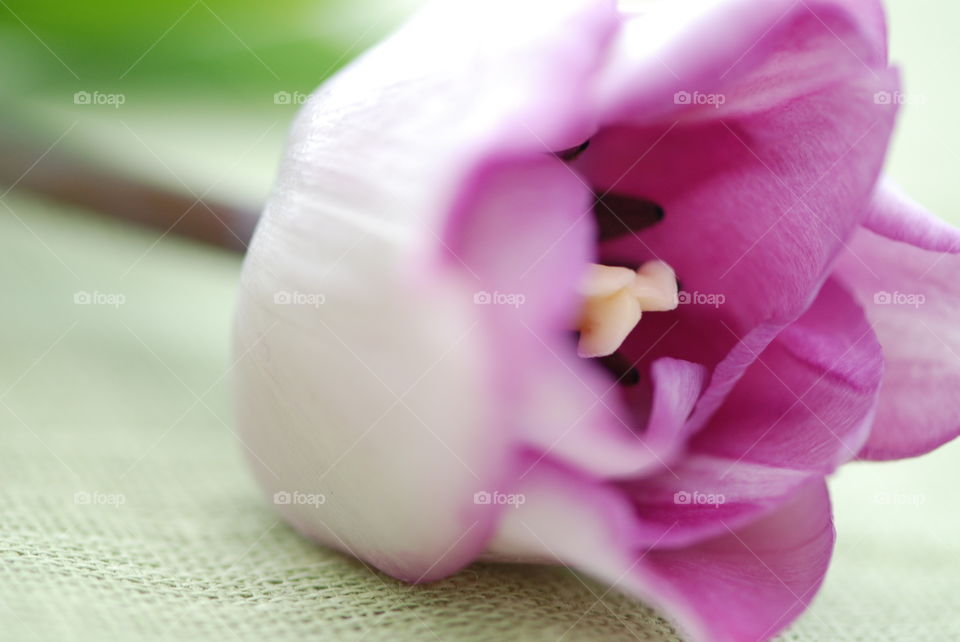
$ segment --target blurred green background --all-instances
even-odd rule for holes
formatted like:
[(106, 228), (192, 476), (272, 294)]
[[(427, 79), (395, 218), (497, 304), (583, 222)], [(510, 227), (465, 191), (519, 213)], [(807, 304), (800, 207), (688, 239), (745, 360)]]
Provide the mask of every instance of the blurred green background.
[[(36, 132), (38, 142), (54, 143), (71, 125), (76, 124), (56, 145), (96, 155), (99, 161), (129, 168), (155, 179), (205, 190), (227, 165), (233, 168), (212, 190), (213, 195), (252, 202), (262, 199), (269, 186), (288, 122), (302, 99), (333, 72), (383, 35), (420, 0), (276, 0), (270, 3), (220, 0), (186, 0), (131, 2), (100, 0), (72, 3), (55, 0), (1, 0), (0, 15), (0, 109), (3, 115), (0, 133), (13, 129)], [(951, 183), (960, 159), (960, 131), (954, 115), (960, 92), (947, 63), (960, 54), (953, 27), (960, 18), (960, 6), (940, 0), (893, 0), (887, 3), (892, 35), (892, 58), (905, 71), (905, 102), (889, 165), (891, 174), (926, 205), (948, 219), (959, 220)], [(74, 105), (74, 92), (122, 94), (123, 105)], [(278, 91), (291, 97), (290, 104), (276, 104)]]
[[(307, 544), (276, 520), (248, 477), (242, 458), (245, 447), (231, 433), (229, 332), (239, 256), (0, 187), (0, 632), (5, 640), (64, 639), (468, 639), (468, 629), (515, 639), (671, 639), (668, 630), (648, 610), (563, 572), (480, 565), (437, 586), (409, 588), (372, 573), (359, 564)], [(205, 195), (256, 211), (270, 189), (285, 135), (301, 97), (387, 31), (416, 1), (341, 0), (252, 2), (223, 0), (107, 1), (0, 0), (0, 136), (34, 140), (39, 154), (66, 152), (191, 195)], [(784, 640), (960, 640), (955, 596), (960, 588), (960, 497), (957, 492), (959, 444), (920, 459), (883, 465), (853, 464), (832, 480), (840, 536), (834, 565), (814, 609), (785, 635)], [(959, 91), (953, 66), (960, 57), (960, 5), (937, 0), (893, 0), (890, 9), (892, 57), (905, 71), (905, 103), (889, 164), (890, 173), (922, 203), (960, 224), (956, 177), (960, 161)], [(123, 96), (123, 105), (74, 103), (75, 92)], [(76, 305), (77, 293), (111, 295), (115, 304)]]
[[(211, 189), (211, 196), (257, 205), (268, 189), (286, 130), (299, 102), (327, 77), (387, 32), (418, 0), (277, 0), (271, 3), (221, 0), (146, 1), (94, 0), (82, 2), (4, 0), (0, 5), (0, 134), (31, 132), (41, 151), (55, 141), (57, 151), (78, 152), (105, 164), (181, 189), (186, 185), (199, 192)], [(75, 92), (121, 97), (122, 104), (74, 104)], [(286, 104), (275, 99), (278, 93), (290, 98)]]

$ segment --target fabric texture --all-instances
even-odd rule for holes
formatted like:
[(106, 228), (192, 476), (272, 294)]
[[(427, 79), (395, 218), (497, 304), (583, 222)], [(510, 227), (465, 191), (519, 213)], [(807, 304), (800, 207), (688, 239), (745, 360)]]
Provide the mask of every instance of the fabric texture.
[[(230, 429), (230, 325), (239, 259), (168, 237), (156, 245), (157, 234), (38, 201), (8, 195), (0, 231), (0, 640), (311, 640), (677, 640), (668, 623), (632, 599), (557, 567), (476, 564), (446, 580), (422, 586), (406, 586), (338, 553), (312, 545), (281, 523), (254, 485), (242, 458), (251, 456)], [(915, 461), (852, 464), (831, 481), (838, 533), (834, 563), (811, 610), (778, 639), (788, 641), (938, 641), (960, 638), (956, 601), (960, 583), (960, 495), (956, 493), (959, 445), (953, 444)]]

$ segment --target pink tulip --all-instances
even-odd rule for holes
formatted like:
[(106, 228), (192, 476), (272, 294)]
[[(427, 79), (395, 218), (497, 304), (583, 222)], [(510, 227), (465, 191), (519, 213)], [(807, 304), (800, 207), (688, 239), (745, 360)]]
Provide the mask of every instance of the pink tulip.
[(834, 537), (825, 477), (846, 461), (894, 459), (928, 452), (957, 435), (960, 415), (960, 332), (952, 316), (960, 300), (960, 235), (879, 179), (900, 96), (897, 72), (887, 66), (883, 11), (876, 0), (654, 1), (629, 14), (608, 0), (488, 0), (436, 3), (324, 85), (305, 106), (293, 127), (288, 152), (245, 264), (236, 323), (237, 419), (254, 471), (286, 519), (302, 533), (412, 583), (445, 577), (477, 559), (568, 563), (658, 607), (694, 640), (751, 641), (772, 637), (804, 611), (824, 578)]

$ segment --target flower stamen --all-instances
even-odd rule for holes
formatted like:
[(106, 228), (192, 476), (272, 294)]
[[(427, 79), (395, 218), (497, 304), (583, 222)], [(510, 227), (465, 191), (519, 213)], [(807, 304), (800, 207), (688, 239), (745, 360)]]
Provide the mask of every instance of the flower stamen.
[(580, 292), (585, 297), (579, 323), (580, 337), (578, 347), (578, 355), (585, 358), (604, 357), (612, 354), (618, 349), (640, 320), (643, 312), (673, 310), (677, 305), (677, 283), (673, 269), (663, 261), (649, 261), (635, 271), (628, 268), (591, 264), (581, 285)]

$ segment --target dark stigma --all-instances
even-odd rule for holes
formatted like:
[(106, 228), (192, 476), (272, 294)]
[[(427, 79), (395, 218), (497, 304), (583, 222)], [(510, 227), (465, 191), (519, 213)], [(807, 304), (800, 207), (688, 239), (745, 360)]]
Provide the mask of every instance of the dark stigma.
[(595, 193), (595, 201), (593, 209), (598, 228), (598, 241), (604, 241), (614, 239), (650, 227), (663, 220), (665, 213), (663, 208), (655, 202), (646, 199), (610, 193)]
[(554, 153), (558, 158), (566, 162), (572, 161), (579, 157), (590, 145), (590, 140), (588, 139), (579, 145), (568, 149), (557, 152)]

